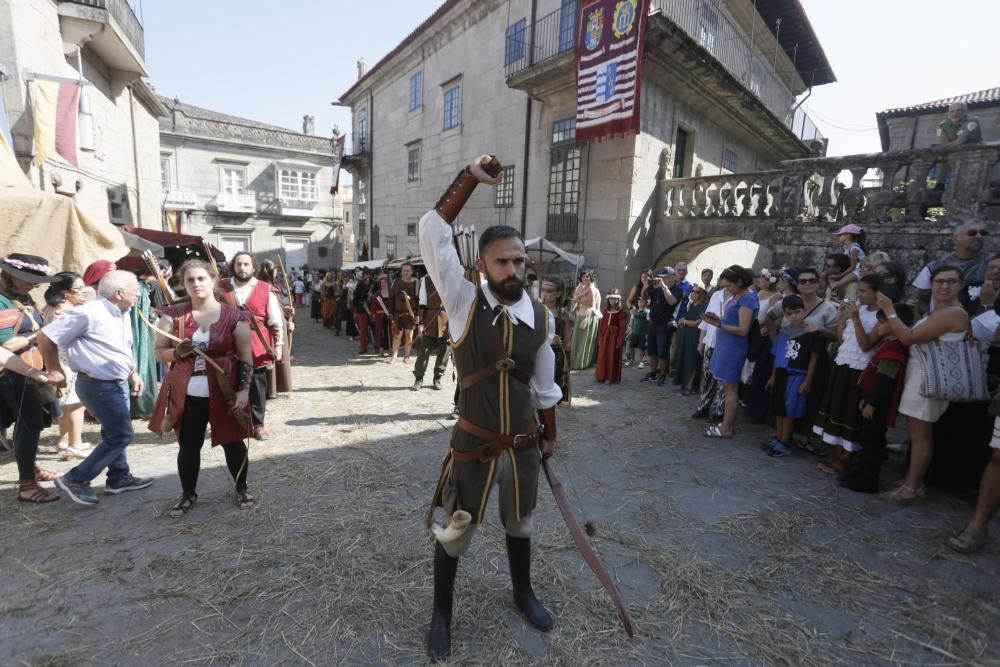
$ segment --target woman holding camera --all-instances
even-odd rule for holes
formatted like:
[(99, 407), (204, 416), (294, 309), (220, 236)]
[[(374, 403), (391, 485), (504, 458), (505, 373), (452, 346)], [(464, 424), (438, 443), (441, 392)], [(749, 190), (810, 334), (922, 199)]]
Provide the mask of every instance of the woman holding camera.
[(708, 311), (703, 317), (706, 323), (717, 328), (717, 339), (710, 369), (713, 375), (722, 385), (725, 397), (724, 417), (722, 424), (711, 426), (705, 433), (706, 437), (731, 439), (734, 433), (736, 417), (739, 405), (738, 391), (743, 367), (747, 358), (748, 348), (748, 336), (753, 320), (757, 317), (759, 305), (757, 297), (748, 291), (755, 278), (751, 270), (734, 264), (724, 270), (720, 277), (720, 282), (727, 293), (721, 318)]

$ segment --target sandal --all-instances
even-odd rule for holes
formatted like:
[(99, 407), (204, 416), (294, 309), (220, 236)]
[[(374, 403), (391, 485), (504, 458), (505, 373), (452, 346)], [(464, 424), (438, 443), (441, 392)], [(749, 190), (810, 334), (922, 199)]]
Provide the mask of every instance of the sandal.
[(256, 505), (256, 498), (250, 494), (245, 490), (237, 492), (238, 506), (240, 510), (248, 510), (252, 508)]
[(822, 456), (823, 452), (807, 440), (805, 441), (793, 438), (793, 443), (798, 449), (817, 456)]
[(734, 434), (724, 434), (721, 430), (720, 425), (714, 425), (709, 427), (705, 433), (705, 437), (720, 439), (732, 439)]
[(887, 491), (880, 494), (880, 498), (887, 501), (905, 504), (915, 502), (924, 499), (926, 494), (924, 486), (916, 488), (910, 487), (904, 483), (892, 491)]
[(985, 547), (988, 541), (988, 535), (986, 531), (974, 531), (967, 527), (957, 535), (949, 538), (948, 543), (951, 548), (955, 551), (962, 554), (971, 554)]
[(81, 447), (73, 447), (66, 445), (57, 445), (57, 451), (63, 461), (68, 461), (72, 459), (86, 459), (87, 457), (93, 450), (90, 446), (85, 443), (83, 443)]
[(37, 481), (54, 481), (60, 475), (56, 473), (48, 470), (41, 469), (36, 463), (35, 468), (35, 476)]
[(35, 480), (21, 480), (19, 483), (18, 501), (40, 504), (52, 502), (60, 499), (60, 496), (40, 487)]
[(170, 518), (180, 518), (186, 515), (192, 508), (198, 497), (196, 493), (190, 496), (183, 496), (179, 502), (172, 508), (167, 513)]

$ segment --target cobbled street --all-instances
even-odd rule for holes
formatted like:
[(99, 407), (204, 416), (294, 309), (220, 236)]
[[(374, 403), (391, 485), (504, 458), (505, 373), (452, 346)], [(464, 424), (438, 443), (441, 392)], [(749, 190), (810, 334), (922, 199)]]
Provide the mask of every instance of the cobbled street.
[[(580, 523), (594, 524), (592, 543), (621, 589), (637, 631), (634, 640), (626, 638), (609, 598), (578, 554), (546, 485), (539, 489), (534, 569), (536, 593), (557, 617), (557, 627), (546, 636), (528, 628), (510, 601), (507, 565), (494, 498), (485, 527), (460, 565), (455, 608), (453, 663), (471, 664), (876, 664), (996, 664), (1000, 659), (1000, 550), (995, 544), (972, 558), (951, 554), (943, 540), (967, 520), (972, 508), (966, 501), (935, 492), (923, 506), (901, 507), (841, 490), (807, 453), (769, 460), (757, 446), (770, 432), (741, 422), (734, 442), (702, 438), (703, 423), (689, 420), (696, 399), (639, 382), (640, 371), (625, 368), (622, 386), (596, 386), (589, 371), (573, 374), (574, 406), (559, 409), (561, 452), (552, 460)], [(0, 459), (4, 493), (0, 515), (0, 665), (247, 665), (418, 664), (426, 662), (422, 638), (430, 616), (432, 543), (423, 521), (451, 429), (453, 384), (449, 367), (445, 390), (412, 392), (412, 366), (389, 365), (373, 356), (356, 357), (357, 344), (314, 325), (300, 310), (293, 394), (268, 404), (269, 441), (250, 443), (249, 483), (260, 503), (253, 511), (239, 512), (221, 451), (204, 448), (198, 503), (183, 520), (164, 516), (179, 495), (173, 439), (157, 439), (140, 421), (128, 456), (135, 472), (157, 478), (150, 489), (107, 498), (91, 510), (68, 501), (29, 507), (15, 501), (16, 468), (10, 453)], [(43, 435), (42, 466), (62, 472), (73, 464), (55, 459), (52, 430)], [(903, 460), (896, 455), (887, 467), (890, 476), (900, 476)], [(97, 442), (96, 426), (87, 426), (86, 440)]]

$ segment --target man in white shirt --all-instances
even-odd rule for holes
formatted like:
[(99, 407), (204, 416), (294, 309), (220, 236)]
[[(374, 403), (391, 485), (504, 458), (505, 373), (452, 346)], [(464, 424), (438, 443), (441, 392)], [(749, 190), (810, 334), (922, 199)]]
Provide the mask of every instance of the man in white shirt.
[[(421, 256), (449, 317), (448, 326), (460, 388), (458, 425), (454, 429), (428, 519), (429, 528), (435, 507), (442, 507), (449, 527), (435, 526), (434, 581), (434, 609), (425, 645), (431, 658), (441, 660), (449, 655), (453, 592), (458, 559), (469, 547), (475, 528), (482, 520), (492, 485), (498, 484), (501, 516), (507, 536), (507, 548), (515, 603), (532, 625), (543, 631), (551, 629), (554, 620), (533, 594), (530, 577), (531, 539), (541, 457), (551, 455), (556, 440), (554, 407), (563, 395), (554, 378), (555, 359), (551, 344), (555, 327), (553, 315), (524, 291), (527, 254), (517, 230), (500, 224), (486, 230), (480, 238), (475, 270), (486, 279), (479, 285), (468, 281), (455, 248), (451, 224), (479, 181), (494, 184), (500, 181), (484, 169), (484, 163), (497, 174), (500, 168), (495, 160), (483, 155), (461, 173), (433, 210), (425, 214), (418, 225)], [(545, 431), (538, 432), (535, 418), (536, 409)]]
[(286, 326), (282, 306), (272, 285), (255, 277), (257, 269), (255, 257), (241, 250), (235, 254), (230, 262), (232, 277), (217, 284), (226, 302), (248, 312), (254, 319), (251, 323), (251, 344), (253, 355), (254, 369), (250, 395), (250, 404), (254, 439), (265, 440), (270, 436), (265, 427), (268, 370), (273, 367), (276, 359), (282, 358), (281, 349), (284, 344)]
[(137, 299), (138, 287), (136, 275), (123, 271), (110, 271), (99, 282), (97, 299), (67, 311), (59, 319), (43, 328), (38, 336), (38, 346), (43, 355), (49, 376), (65, 384), (65, 376), (59, 361), (58, 348), (64, 349), (71, 369), (77, 373), (76, 391), (85, 407), (101, 423), (101, 441), (83, 462), (55, 480), (56, 485), (79, 504), (93, 506), (99, 502), (89, 483), (107, 468), (106, 496), (149, 487), (154, 479), (136, 477), (130, 472), (125, 451), (134, 435), (131, 423), (129, 392), (135, 396), (142, 392), (143, 384), (132, 356), (132, 332), (128, 312)]

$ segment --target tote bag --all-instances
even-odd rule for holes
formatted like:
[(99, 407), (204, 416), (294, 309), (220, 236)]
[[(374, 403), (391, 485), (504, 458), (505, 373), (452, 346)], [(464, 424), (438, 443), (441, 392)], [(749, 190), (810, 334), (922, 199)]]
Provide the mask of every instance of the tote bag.
[(952, 402), (967, 402), (986, 401), (990, 399), (984, 362), (978, 346), (974, 340), (968, 338), (958, 341), (946, 341), (936, 340), (929, 343), (915, 345), (914, 350), (923, 370), (923, 378), (920, 389), (920, 395), (927, 397)]

